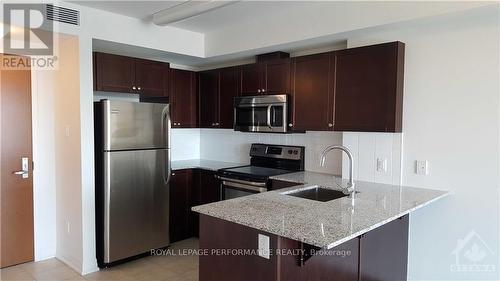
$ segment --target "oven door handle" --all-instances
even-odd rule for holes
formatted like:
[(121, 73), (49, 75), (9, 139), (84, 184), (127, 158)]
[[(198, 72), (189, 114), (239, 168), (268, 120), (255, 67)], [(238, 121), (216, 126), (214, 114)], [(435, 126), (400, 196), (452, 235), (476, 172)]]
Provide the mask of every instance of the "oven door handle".
[(230, 178), (218, 176), (218, 180), (219, 179), (223, 181), (226, 181), (238, 183), (246, 185), (249, 185), (259, 187), (265, 187), (267, 184), (264, 182), (254, 182), (241, 180)]
[(260, 187), (232, 181), (222, 181), (222, 186), (234, 187), (237, 188), (250, 191), (258, 192), (259, 193), (268, 191), (266, 187)]

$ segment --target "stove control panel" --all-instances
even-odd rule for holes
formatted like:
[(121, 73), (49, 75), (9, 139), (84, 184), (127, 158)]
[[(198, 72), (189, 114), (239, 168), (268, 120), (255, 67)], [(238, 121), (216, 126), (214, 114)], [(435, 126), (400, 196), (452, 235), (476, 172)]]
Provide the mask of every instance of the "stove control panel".
[(299, 146), (274, 145), (268, 144), (258, 144), (254, 143), (251, 147), (250, 152), (250, 156), (255, 157), (260, 157), (275, 158), (293, 160), (299, 160), (303, 159), (305, 147)]

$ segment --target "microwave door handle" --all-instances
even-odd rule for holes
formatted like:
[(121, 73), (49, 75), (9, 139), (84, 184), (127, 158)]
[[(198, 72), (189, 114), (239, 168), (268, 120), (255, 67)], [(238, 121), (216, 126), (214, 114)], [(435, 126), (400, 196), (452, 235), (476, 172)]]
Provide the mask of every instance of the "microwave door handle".
[(270, 104), (267, 108), (267, 126), (271, 129), (272, 129), (271, 120), (271, 111), (272, 107)]

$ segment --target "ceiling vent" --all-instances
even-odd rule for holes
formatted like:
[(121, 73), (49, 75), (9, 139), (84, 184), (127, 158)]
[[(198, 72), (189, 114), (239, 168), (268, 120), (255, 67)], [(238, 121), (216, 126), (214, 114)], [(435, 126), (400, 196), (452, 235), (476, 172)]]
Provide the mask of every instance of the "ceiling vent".
[(71, 9), (53, 5), (51, 4), (47, 4), (46, 7), (46, 19), (48, 20), (69, 24), (79, 26), (80, 24), (80, 12), (76, 10)]

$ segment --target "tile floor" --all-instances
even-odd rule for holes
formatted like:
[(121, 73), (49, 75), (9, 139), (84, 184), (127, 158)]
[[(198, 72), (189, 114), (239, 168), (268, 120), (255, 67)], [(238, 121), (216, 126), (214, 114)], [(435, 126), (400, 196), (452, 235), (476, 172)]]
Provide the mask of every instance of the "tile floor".
[(81, 276), (76, 272), (62, 262), (55, 258), (50, 259), (38, 262), (27, 263), (6, 268), (0, 270), (0, 280), (32, 280), (51, 281), (70, 280), (81, 281), (130, 280), (140, 281), (144, 280), (159, 281), (198, 281), (198, 257), (191, 255), (185, 255), (188, 249), (198, 249), (198, 239), (188, 239), (172, 244), (169, 248), (169, 253), (175, 253), (175, 255), (151, 256), (126, 263), (107, 269)]

